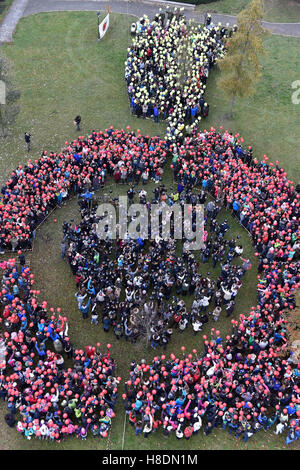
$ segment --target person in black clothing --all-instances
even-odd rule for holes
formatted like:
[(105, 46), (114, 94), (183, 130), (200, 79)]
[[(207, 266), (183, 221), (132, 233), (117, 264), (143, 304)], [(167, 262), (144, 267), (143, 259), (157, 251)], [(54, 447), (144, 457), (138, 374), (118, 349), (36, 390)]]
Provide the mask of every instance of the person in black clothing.
[(74, 119), (74, 123), (76, 126), (76, 128), (79, 132), (80, 130), (81, 116), (79, 115), (77, 115)]
[(203, 96), (202, 94), (199, 100), (200, 112), (201, 115), (203, 115), (204, 106), (205, 102), (205, 100)]
[(205, 13), (205, 17), (204, 24), (205, 26), (209, 26), (211, 23), (212, 19), (210, 14), (209, 13)]
[(133, 201), (134, 195), (135, 193), (132, 186), (131, 186), (127, 192), (128, 197), (129, 201), (129, 203), (130, 205)]
[(9, 413), (5, 415), (5, 421), (10, 428), (13, 428), (15, 425), (15, 418), (13, 413)]
[(249, 166), (251, 164), (253, 156), (253, 151), (252, 147), (248, 147), (248, 151), (246, 157), (246, 162)]
[(30, 151), (30, 147), (31, 137), (30, 133), (26, 132), (25, 132), (24, 136), (25, 140), (25, 142), (27, 145), (27, 149), (28, 153)]
[(26, 260), (24, 255), (20, 249), (18, 252), (19, 258), (19, 262), (21, 266), (24, 266), (26, 264)]

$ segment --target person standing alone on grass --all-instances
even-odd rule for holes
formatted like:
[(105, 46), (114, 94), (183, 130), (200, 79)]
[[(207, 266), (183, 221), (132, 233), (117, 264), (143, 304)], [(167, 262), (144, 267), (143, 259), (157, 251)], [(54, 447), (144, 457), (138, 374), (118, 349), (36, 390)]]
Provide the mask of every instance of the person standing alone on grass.
[(30, 151), (30, 147), (31, 137), (30, 133), (26, 132), (25, 132), (24, 136), (25, 142), (27, 145), (27, 150), (29, 154)]
[(77, 131), (81, 131), (80, 130), (81, 117), (82, 116), (78, 115), (74, 118), (74, 123), (76, 126)]

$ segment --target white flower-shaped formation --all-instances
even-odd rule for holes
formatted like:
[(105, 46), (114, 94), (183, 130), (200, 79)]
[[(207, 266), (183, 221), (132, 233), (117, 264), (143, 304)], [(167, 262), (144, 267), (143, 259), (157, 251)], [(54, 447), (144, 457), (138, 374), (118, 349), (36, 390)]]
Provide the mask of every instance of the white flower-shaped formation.
[(204, 100), (207, 79), (211, 68), (225, 53), (225, 42), (231, 32), (227, 27), (212, 24), (204, 26), (187, 21), (181, 11), (177, 10), (172, 15), (168, 14), (167, 21), (161, 11), (152, 22), (146, 15), (138, 21), (136, 34), (128, 51), (125, 72), (131, 111), (139, 116), (143, 114), (149, 117), (156, 116), (166, 120), (168, 124), (166, 134), (168, 141), (182, 135), (186, 122), (190, 122), (190, 132), (196, 130), (207, 106)]

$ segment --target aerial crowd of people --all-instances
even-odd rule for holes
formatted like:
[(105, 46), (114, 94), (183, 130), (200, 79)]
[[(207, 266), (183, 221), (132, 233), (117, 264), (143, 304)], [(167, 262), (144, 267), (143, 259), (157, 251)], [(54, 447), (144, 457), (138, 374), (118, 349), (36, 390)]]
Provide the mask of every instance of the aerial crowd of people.
[[(204, 241), (198, 259), (192, 251), (184, 250), (185, 240), (180, 240), (182, 255), (176, 255), (179, 242), (171, 238), (167, 239), (157, 236), (148, 241), (141, 238), (133, 239), (128, 235), (123, 239), (111, 240), (109, 230), (105, 239), (99, 236), (96, 227), (100, 217), (97, 213), (97, 205), (91, 206), (87, 199), (79, 198), (81, 223), (63, 223), (62, 257), (67, 256), (72, 271), (76, 279), (78, 307), (84, 319), (90, 318), (91, 324), (101, 324), (107, 333), (111, 327), (117, 340), (124, 336), (127, 341), (135, 343), (144, 340), (155, 349), (159, 346), (166, 348), (176, 327), (181, 333), (191, 324), (195, 336), (211, 318), (217, 322), (223, 308), (227, 317), (233, 313), (236, 295), (242, 285), (241, 278), (249, 267), (249, 260), (243, 259), (241, 263), (233, 264), (243, 252), (243, 247), (234, 239), (228, 240), (223, 237), (230, 227), (226, 219), (218, 222), (216, 216), (220, 208), (211, 201), (207, 203), (208, 211), (207, 223), (211, 232), (204, 231)], [(180, 183), (166, 203), (167, 193), (164, 185), (156, 186), (151, 202), (147, 200), (145, 188), (138, 192), (139, 202), (146, 206), (153, 203), (172, 208), (175, 201), (181, 204), (190, 204), (195, 207), (206, 199), (206, 192), (195, 193)], [(200, 262), (207, 263), (211, 258), (213, 262), (213, 269), (220, 265), (220, 274), (216, 282), (209, 275), (202, 275), (199, 268)], [(131, 185), (128, 194), (133, 202), (135, 192)], [(149, 221), (149, 235), (151, 230), (151, 221)]]
[[(0, 207), (0, 253), (13, 252), (13, 257), (1, 263), (0, 318), (0, 396), (7, 404), (6, 422), (28, 439), (37, 438), (60, 442), (72, 435), (85, 440), (89, 433), (98, 438), (108, 438), (115, 411), (121, 377), (116, 376), (116, 362), (110, 355), (111, 344), (104, 353), (99, 345), (76, 349), (70, 340), (68, 317), (38, 300), (40, 292), (34, 288), (35, 280), (27, 259), (26, 250), (32, 250), (38, 226), (74, 195), (78, 198), (81, 221), (64, 222), (61, 255), (69, 264), (75, 279), (78, 308), (83, 318), (130, 343), (140, 342), (163, 351), (150, 362), (133, 360), (122, 397), (127, 416), (137, 435), (149, 436), (160, 429), (166, 438), (173, 434), (179, 439), (189, 439), (201, 431), (208, 436), (218, 426), (246, 442), (259, 431), (273, 429), (276, 435), (285, 432), (286, 445), (300, 438), (300, 361), (289, 345), (288, 313), (296, 307), (295, 293), (300, 286), (299, 242), (300, 186), (295, 186), (277, 160), (274, 165), (265, 155), (260, 162), (240, 135), (220, 129), (197, 131), (200, 119), (208, 115), (209, 107), (204, 98), (208, 73), (226, 51), (226, 42), (234, 30), (214, 25), (208, 17), (203, 28), (187, 22), (180, 10), (159, 13), (151, 22), (146, 15), (140, 19), (125, 63), (125, 76), (131, 112), (139, 117), (167, 120), (166, 137), (152, 137), (126, 129), (109, 128), (66, 142), (60, 153), (43, 151), (41, 157), (18, 166), (1, 188)], [(130, 204), (136, 200), (145, 206), (160, 204), (171, 211), (174, 204), (189, 205), (194, 225), (197, 210), (206, 207), (202, 249), (197, 254), (188, 248), (188, 240), (163, 239), (159, 233), (152, 239), (109, 236), (100, 239), (98, 232), (97, 198), (113, 180), (116, 185), (124, 185)], [(219, 214), (224, 207), (249, 234), (258, 260), (257, 303), (248, 314), (233, 315), (237, 295), (248, 270), (253, 269), (238, 236), (231, 238), (229, 222)], [(203, 335), (203, 345), (189, 353), (182, 345), (180, 354), (165, 353), (176, 331), (197, 336), (208, 321), (217, 322), (209, 334)], [(224, 336), (217, 327), (220, 316), (230, 317), (232, 332)], [(200, 264), (209, 263), (220, 272), (217, 278), (210, 272), (202, 274)], [(169, 190), (162, 182), (167, 165), (174, 182)], [(149, 181), (154, 183), (153, 195), (146, 190)], [(80, 132), (81, 117), (77, 116), (74, 122)], [(29, 133), (26, 142), (30, 150)]]
[(99, 343), (94, 347), (88, 346), (83, 350), (74, 348), (68, 336), (68, 319), (61, 314), (61, 309), (48, 308), (46, 301), (38, 302), (39, 291), (34, 290), (34, 276), (27, 265), (25, 255), (19, 251), (19, 259), (12, 258), (0, 264), (2, 272), (1, 283), (1, 321), (4, 332), (0, 360), (0, 397), (7, 402), (8, 412), (5, 416), (6, 423), (11, 427), (15, 427), (26, 439), (35, 438), (60, 442), (71, 434), (85, 440), (89, 429), (94, 436), (107, 437), (112, 419), (115, 415), (114, 408), (117, 401), (117, 388), (121, 379), (114, 376), (115, 360), (110, 357), (110, 344), (107, 345), (107, 352), (102, 352)]
[(130, 130), (116, 130), (111, 127), (104, 132), (94, 132), (86, 137), (81, 137), (70, 143), (66, 142), (65, 146), (60, 153), (44, 151), (42, 157), (34, 161), (30, 159), (26, 165), (19, 165), (1, 189), (0, 208), (0, 252), (7, 250), (13, 251), (31, 249), (32, 247), (37, 227), (56, 207), (60, 207), (69, 196), (81, 193), (91, 187), (96, 190), (105, 183), (107, 176), (114, 176), (116, 181), (133, 181), (137, 183), (142, 179), (142, 174), (146, 172), (149, 178), (161, 179), (167, 152), (167, 143), (158, 137), (144, 137), (139, 134), (135, 136)]
[(208, 77), (211, 70), (224, 55), (226, 50), (226, 39), (231, 36), (234, 29), (211, 23), (211, 18), (207, 19), (204, 26), (190, 23), (179, 9), (161, 12), (152, 21), (145, 15), (139, 20), (137, 29), (128, 52), (125, 70), (125, 77), (130, 105), (131, 113), (139, 117), (152, 118), (157, 122), (164, 119), (167, 123), (166, 138), (174, 141), (178, 138), (197, 129), (201, 118), (207, 118), (209, 111), (209, 106), (204, 97)]
[[(163, 314), (169, 312), (177, 321), (185, 304), (177, 299), (167, 303), (172, 277), (177, 268), (175, 287), (179, 294), (199, 291), (199, 296), (191, 312), (204, 315), (211, 299), (218, 307), (216, 293), (221, 290), (220, 299), (224, 306), (228, 306), (226, 275), (215, 289), (210, 278), (199, 279), (192, 285), (190, 276), (186, 287), (181, 275), (194, 273), (197, 265), (189, 252), (175, 259), (171, 241), (169, 247), (161, 241), (150, 242), (148, 251), (136, 241), (125, 240), (115, 245), (107, 240), (95, 245), (91, 230), (94, 216), (89, 194), (125, 163), (128, 173), (126, 182), (135, 181), (134, 165), (142, 171), (144, 163), (163, 165), (170, 156), (176, 190), (169, 196), (160, 183), (155, 187), (154, 200), (166, 199), (170, 205), (178, 197), (196, 205), (211, 193), (216, 201), (206, 200), (206, 211), (210, 234), (206, 239), (210, 252), (201, 251), (202, 261), (215, 254), (214, 243), (222, 255), (224, 237), (228, 223), (224, 221), (216, 222), (216, 205), (225, 206), (250, 233), (259, 260), (258, 273), (258, 304), (252, 308), (249, 316), (241, 315), (238, 320), (232, 319), (233, 332), (224, 339), (214, 329), (210, 339), (204, 338), (205, 349), (203, 353), (177, 359), (173, 354), (169, 360), (155, 359), (152, 365), (134, 364), (123, 398), (132, 423), (146, 435), (162, 426), (166, 436), (172, 429), (178, 438), (198, 431), (201, 422), (206, 435), (215, 426), (222, 425), (246, 440), (259, 429), (276, 425), (276, 433), (288, 428), (287, 444), (299, 437), (299, 365), (287, 345), (287, 320), (283, 311), (295, 308), (295, 291), (299, 286), (298, 240), (299, 234), (299, 188), (295, 188), (282, 168), (269, 162), (266, 156), (260, 163), (255, 159), (251, 148), (244, 148), (241, 137), (225, 131), (212, 129), (175, 143), (112, 129), (102, 132), (95, 132), (70, 144), (58, 155), (44, 153), (40, 159), (13, 173), (12, 178), (5, 186), (2, 214), (8, 219), (13, 213), (14, 204), (28, 216), (2, 228), (8, 241), (17, 224), (22, 222), (31, 238), (30, 226), (38, 201), (44, 201), (44, 209), (49, 210), (43, 195), (47, 194), (53, 207), (58, 204), (58, 187), (70, 196), (74, 191), (80, 193), (82, 220), (76, 229), (66, 222), (64, 227), (71, 264), (78, 286), (78, 302), (84, 308), (90, 299), (91, 317), (93, 307), (99, 303), (104, 318), (110, 318), (105, 327), (113, 326), (117, 337), (123, 335), (134, 342), (134, 321), (140, 322), (147, 313), (163, 324)], [(17, 428), (31, 437), (48, 415), (52, 437), (59, 440), (68, 433), (67, 426), (84, 435), (88, 424), (99, 427), (99, 411), (108, 421), (115, 403), (118, 378), (113, 378), (113, 360), (96, 352), (73, 351), (80, 370), (62, 369), (64, 352), (57, 353), (45, 347), (46, 342), (58, 340), (69, 351), (68, 341), (60, 329), (62, 321), (47, 315), (45, 303), (38, 304), (31, 284), (33, 277), (23, 259), (21, 271), (11, 259), (3, 268), (1, 307), (5, 335), (6, 361), (2, 365), (1, 392), (13, 414), (17, 407), (24, 415)], [(241, 256), (244, 247), (228, 239), (223, 268), (229, 267), (231, 290), (236, 291), (240, 282), (238, 272), (232, 272), (231, 256)], [(138, 314), (140, 296), (152, 281), (154, 297), (145, 303), (142, 316)], [(247, 259), (235, 269), (241, 274), (250, 267)], [(119, 304), (118, 295), (123, 287), (128, 298)], [(81, 413), (79, 425), (73, 419), (75, 411)], [(25, 201), (31, 200), (34, 206), (20, 207)], [(165, 342), (158, 342), (151, 340), (154, 349)], [(115, 255), (115, 260), (106, 258), (109, 251)], [(92, 411), (82, 405), (85, 401), (91, 405)], [(118, 324), (120, 314), (127, 323)], [(138, 196), (147, 204), (147, 199), (143, 193)], [(155, 181), (155, 170), (152, 165), (151, 176)], [(91, 413), (91, 422), (85, 420), (87, 413)], [(93, 275), (98, 269), (102, 278)], [(121, 306), (117, 314), (115, 305)]]

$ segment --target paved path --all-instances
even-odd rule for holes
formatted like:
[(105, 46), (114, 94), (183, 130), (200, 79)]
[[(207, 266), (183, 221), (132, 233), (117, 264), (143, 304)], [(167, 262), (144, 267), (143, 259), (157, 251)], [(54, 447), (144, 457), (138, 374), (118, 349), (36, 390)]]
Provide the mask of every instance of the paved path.
[[(157, 1), (145, 0), (115, 0), (109, 1), (87, 0), (15, 0), (7, 15), (0, 26), (0, 42), (8, 42), (12, 41), (12, 36), (19, 19), (23, 16), (27, 16), (41, 12), (60, 11), (105, 11), (108, 2), (113, 12), (133, 15), (139, 17), (145, 14), (152, 18), (162, 4)], [(300, 23), (273, 23), (263, 22), (263, 25), (273, 33), (280, 35), (296, 37), (300, 37)], [(214, 23), (220, 22), (223, 24), (229, 23), (231, 26), (237, 22), (237, 18), (235, 16), (216, 14), (212, 15)], [(188, 7), (185, 11), (186, 16), (198, 22), (203, 22), (203, 14)]]
[(12, 35), (14, 31), (19, 20), (23, 15), (28, 2), (28, 0), (15, 0), (5, 17), (0, 26), (0, 42), (12, 42)]

